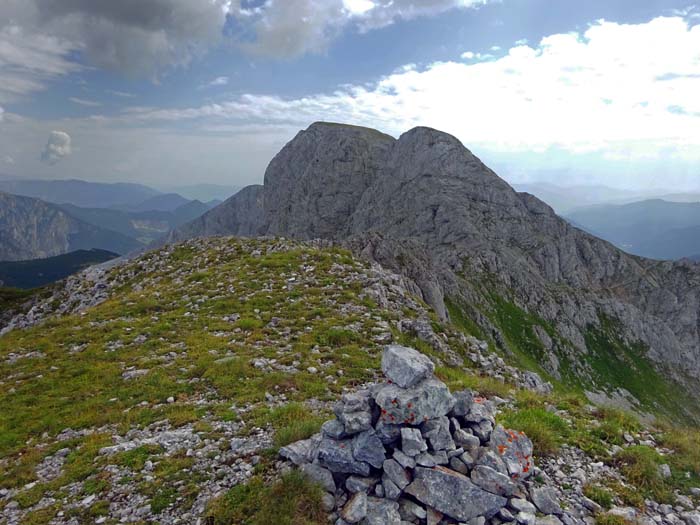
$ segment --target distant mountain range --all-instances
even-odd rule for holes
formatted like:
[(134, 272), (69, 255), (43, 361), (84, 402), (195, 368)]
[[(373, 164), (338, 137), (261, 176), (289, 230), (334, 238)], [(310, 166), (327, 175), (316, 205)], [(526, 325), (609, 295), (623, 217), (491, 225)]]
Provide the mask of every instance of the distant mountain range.
[[(120, 255), (143, 247), (184, 224), (195, 219), (223, 201), (216, 199), (205, 202), (188, 199), (177, 193), (163, 193), (144, 185), (125, 183), (107, 184), (73, 180), (15, 180), (0, 176), (0, 189), (3, 208), (0, 212), (0, 260), (19, 260), (49, 257), (80, 249), (103, 249)], [(226, 195), (225, 187), (206, 185), (185, 187), (203, 192), (218, 190), (218, 195)]]
[(635, 190), (615, 188), (602, 185), (559, 185), (546, 182), (533, 182), (535, 183), (513, 184), (513, 188), (517, 191), (529, 193), (544, 201), (560, 215), (568, 215), (581, 209), (604, 204), (620, 205), (647, 200), (659, 199), (671, 202), (687, 203), (692, 202), (700, 202), (700, 192), (673, 192), (663, 188), (640, 190)]
[(585, 208), (572, 212), (567, 217), (573, 224), (615, 244), (629, 253), (657, 259), (677, 259), (700, 255), (700, 202), (670, 202), (659, 199), (653, 199), (621, 205), (602, 205)]
[(48, 258), (23, 261), (0, 262), (0, 286), (24, 289), (36, 288), (62, 279), (89, 266), (108, 261), (117, 257), (117, 254), (103, 250), (78, 250), (68, 253)]
[(0, 180), (0, 191), (17, 195), (36, 198), (48, 202), (60, 204), (67, 203), (84, 207), (116, 207), (131, 203), (139, 203), (161, 194), (157, 190), (143, 185), (127, 183), (117, 183), (111, 184), (90, 182), (79, 180)]
[(66, 212), (58, 206), (38, 199), (0, 193), (0, 261), (14, 261), (49, 257), (77, 250), (97, 248), (120, 254), (127, 253), (143, 245), (137, 240), (115, 231), (110, 230), (79, 220)]
[(164, 187), (163, 190), (167, 193), (176, 193), (188, 199), (197, 200), (202, 202), (219, 201), (224, 201), (239, 191), (242, 186), (236, 186), (209, 184), (195, 184), (197, 185), (175, 186)]

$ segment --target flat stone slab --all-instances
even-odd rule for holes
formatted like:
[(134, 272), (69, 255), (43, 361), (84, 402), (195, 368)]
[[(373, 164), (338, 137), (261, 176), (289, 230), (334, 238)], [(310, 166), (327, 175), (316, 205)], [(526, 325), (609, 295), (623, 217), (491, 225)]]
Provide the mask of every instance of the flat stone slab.
[(433, 468), (417, 467), (414, 472), (414, 480), (404, 491), (413, 496), (422, 503), (439, 511), (456, 520), (464, 522), (468, 521), (479, 516), (492, 516), (507, 504), (506, 498), (487, 492), (477, 486), (465, 476), (449, 469), (440, 466)]

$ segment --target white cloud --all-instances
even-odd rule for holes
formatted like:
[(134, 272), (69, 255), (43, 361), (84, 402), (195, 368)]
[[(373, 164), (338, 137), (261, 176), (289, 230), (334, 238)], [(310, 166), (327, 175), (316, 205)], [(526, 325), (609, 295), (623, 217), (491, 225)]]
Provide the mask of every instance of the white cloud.
[(200, 89), (203, 89), (213, 87), (218, 87), (228, 85), (229, 81), (229, 77), (225, 76), (220, 76), (202, 85), (201, 84)]
[(80, 98), (76, 97), (69, 97), (69, 100), (74, 103), (80, 105), (88, 107), (98, 107), (102, 106), (102, 103), (90, 100)]
[(461, 58), (462, 58), (466, 60), (470, 60), (476, 57), (476, 55), (474, 52), (470, 51), (465, 51), (467, 52), (462, 53)]
[(583, 33), (554, 34), (543, 39), (538, 46), (516, 45), (499, 58), (475, 63), (438, 62), (422, 70), (399, 70), (383, 78), (372, 87), (352, 86), (330, 93), (291, 99), (250, 94), (228, 102), (195, 108), (133, 112), (129, 117), (143, 121), (201, 120), (210, 123), (222, 120), (266, 122), (305, 125), (314, 120), (334, 120), (367, 125), (398, 133), (416, 125), (427, 125), (453, 133), (466, 143), (496, 151), (545, 151), (549, 148), (558, 148), (575, 153), (598, 151), (631, 158), (669, 156), (700, 159), (700, 97), (700, 25), (691, 26), (681, 17), (660, 17), (646, 23), (631, 25), (600, 21), (592, 25)]
[(67, 156), (71, 154), (71, 138), (69, 134), (63, 131), (52, 131), (49, 136), (47, 143), (41, 155), (41, 161), (52, 166)]
[(5, 155), (4, 157), (4, 161), (6, 164), (13, 165), (15, 164), (15, 161), (13, 157), (9, 155)]

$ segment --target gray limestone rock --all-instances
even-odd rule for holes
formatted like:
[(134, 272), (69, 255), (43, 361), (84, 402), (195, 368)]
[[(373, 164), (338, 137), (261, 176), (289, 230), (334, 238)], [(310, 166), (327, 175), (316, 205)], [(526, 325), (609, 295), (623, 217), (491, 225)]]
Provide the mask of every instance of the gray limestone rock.
[(563, 512), (558, 502), (556, 493), (553, 488), (547, 486), (536, 488), (530, 489), (530, 496), (532, 501), (539, 511), (546, 515), (555, 514), (560, 516)]
[(430, 378), (410, 388), (405, 389), (392, 384), (384, 386), (376, 394), (375, 400), (381, 409), (380, 421), (391, 424), (405, 424), (416, 425), (434, 418), (446, 415), (455, 403), (445, 384), (435, 378)]
[(404, 427), (400, 429), (401, 441), (401, 449), (403, 453), (411, 457), (414, 457), (428, 449), (428, 445), (423, 438), (419, 429)]
[(383, 468), (385, 474), (391, 481), (395, 483), (398, 488), (402, 490), (411, 482), (411, 477), (408, 471), (404, 468), (394, 459), (389, 459), (384, 461)]
[[(180, 229), (173, 239), (211, 234), (266, 235), (344, 240), (353, 250), (409, 276), (441, 319), (448, 319), (444, 296), (460, 297), (475, 305), (489, 304), (489, 294), (509, 295), (519, 309), (542, 318), (562, 337), (554, 339), (537, 325), (533, 328), (546, 351), (541, 363), (553, 377), (560, 375), (558, 355), (568, 354), (573, 360), (587, 352), (585, 333), (592, 327), (600, 327), (602, 315), (615, 320), (621, 340), (644, 343), (650, 361), (663, 374), (685, 386), (692, 394), (700, 385), (700, 333), (697, 329), (700, 319), (700, 265), (690, 261), (654, 261), (632, 256), (558, 218), (551, 208), (530, 194), (516, 192), (451, 135), (423, 127), (411, 129), (397, 140), (371, 129), (319, 122), (301, 132), (279, 152), (265, 170), (265, 186), (244, 190), (201, 218)], [(485, 316), (473, 316), (488, 333), (496, 329)], [(480, 284), (484, 275), (492, 276), (493, 285), (486, 295)], [(541, 390), (540, 382), (528, 375), (523, 380)]]
[(471, 391), (466, 390), (464, 391), (454, 392), (453, 395), (456, 401), (450, 413), (450, 415), (458, 417), (462, 417), (470, 413), (474, 400), (473, 395)]
[(355, 524), (360, 522), (367, 514), (367, 494), (364, 492), (356, 492), (348, 501), (343, 508), (340, 513), (341, 518), (350, 524)]
[(347, 478), (345, 482), (345, 486), (348, 491), (352, 493), (360, 492), (364, 492), (369, 493), (373, 488), (379, 481), (379, 479), (375, 477), (364, 477), (352, 475)]
[(367, 503), (367, 514), (363, 525), (401, 525), (401, 517), (399, 513), (399, 504), (395, 501), (379, 498), (369, 497)]
[(425, 422), (421, 426), (421, 433), (428, 441), (432, 450), (436, 451), (441, 450), (454, 450), (456, 447), (450, 431), (450, 425), (449, 420), (445, 415)]
[(491, 434), (490, 441), (490, 446), (493, 452), (498, 455), (505, 464), (510, 477), (519, 480), (523, 480), (529, 478), (534, 470), (533, 447), (531, 440), (522, 432), (508, 430), (498, 425)]
[(380, 439), (374, 430), (370, 429), (354, 436), (352, 440), (352, 454), (357, 461), (365, 462), (376, 468), (380, 468), (386, 458), (386, 451)]
[(323, 487), (326, 492), (335, 493), (336, 487), (332, 473), (327, 469), (315, 464), (303, 464), (300, 468), (309, 479)]
[(355, 474), (363, 476), (368, 476), (370, 472), (370, 468), (369, 464), (356, 460), (353, 455), (352, 450), (352, 440), (334, 440), (325, 436), (318, 447), (318, 459), (320, 464), (332, 472), (340, 473)]
[(509, 477), (496, 471), (489, 467), (482, 465), (478, 465), (471, 471), (471, 479), (474, 484), (489, 492), (500, 496), (511, 497), (519, 490), (517, 484), (511, 481)]
[(414, 349), (398, 345), (389, 345), (383, 350), (381, 366), (384, 375), (392, 382), (400, 387), (405, 388), (411, 387), (431, 376), (434, 370), (434, 365), (428, 357)]
[(321, 434), (317, 434), (308, 439), (289, 444), (281, 448), (279, 452), (280, 456), (289, 460), (298, 466), (313, 462), (317, 454), (318, 449), (321, 442)]
[(506, 505), (507, 500), (500, 496), (487, 492), (473, 484), (468, 478), (458, 473), (443, 467), (428, 468), (416, 467), (414, 474), (414, 481), (404, 490), (419, 501), (459, 521), (466, 521), (479, 516), (493, 516)]

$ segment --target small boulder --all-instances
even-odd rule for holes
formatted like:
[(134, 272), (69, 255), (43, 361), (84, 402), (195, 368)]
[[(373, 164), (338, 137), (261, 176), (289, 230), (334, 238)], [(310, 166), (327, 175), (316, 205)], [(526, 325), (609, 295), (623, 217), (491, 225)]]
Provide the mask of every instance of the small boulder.
[(428, 447), (419, 430), (415, 428), (407, 428), (405, 427), (400, 429), (401, 442), (402, 440), (401, 449), (406, 455), (413, 457), (427, 450)]
[(367, 514), (367, 504), (368, 498), (366, 492), (357, 492), (350, 498), (340, 513), (340, 517), (348, 523), (353, 524), (359, 523)]
[(363, 476), (367, 476), (371, 473), (369, 464), (356, 460), (353, 455), (352, 450), (352, 440), (335, 440), (325, 437), (320, 443), (318, 451), (318, 459), (320, 464), (328, 469), (332, 472), (338, 473), (357, 474)]
[(331, 493), (335, 493), (336, 487), (332, 473), (327, 469), (315, 464), (305, 464), (300, 467), (303, 473), (312, 481), (322, 486), (325, 491)]
[(545, 486), (546, 487), (532, 488), (530, 491), (531, 500), (540, 512), (546, 515), (552, 515), (550, 514), (560, 515), (564, 513), (558, 503), (556, 491), (553, 488)]
[(354, 458), (358, 461), (365, 462), (376, 468), (380, 468), (386, 458), (386, 451), (380, 439), (374, 430), (372, 429), (356, 434), (352, 440), (352, 451)]
[(400, 387), (405, 388), (411, 387), (419, 383), (423, 380), (431, 376), (434, 370), (434, 365), (428, 357), (414, 349), (397, 345), (389, 345), (383, 351), (381, 366), (385, 376), (391, 381)]
[(369, 497), (367, 503), (367, 514), (362, 525), (401, 525), (401, 517), (398, 510), (400, 505), (397, 502), (381, 498)]

